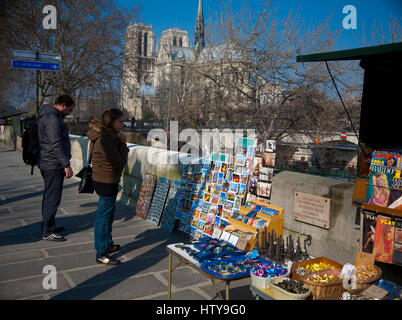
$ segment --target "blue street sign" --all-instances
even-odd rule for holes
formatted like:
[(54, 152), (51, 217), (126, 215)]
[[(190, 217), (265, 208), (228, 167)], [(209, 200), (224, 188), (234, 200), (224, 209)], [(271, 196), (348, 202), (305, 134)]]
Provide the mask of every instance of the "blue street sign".
[(29, 69), (43, 70), (58, 71), (59, 69), (59, 65), (58, 63), (40, 62), (34, 61), (16, 60), (12, 60), (12, 68)]

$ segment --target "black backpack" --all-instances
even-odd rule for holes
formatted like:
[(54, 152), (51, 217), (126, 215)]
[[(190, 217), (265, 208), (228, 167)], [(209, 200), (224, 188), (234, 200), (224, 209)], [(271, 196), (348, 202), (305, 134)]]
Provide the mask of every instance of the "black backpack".
[(34, 166), (38, 165), (39, 153), (39, 145), (38, 130), (38, 126), (35, 122), (35, 124), (30, 124), (24, 131), (22, 139), (23, 159), (24, 163), (31, 166), (31, 175), (33, 175)]

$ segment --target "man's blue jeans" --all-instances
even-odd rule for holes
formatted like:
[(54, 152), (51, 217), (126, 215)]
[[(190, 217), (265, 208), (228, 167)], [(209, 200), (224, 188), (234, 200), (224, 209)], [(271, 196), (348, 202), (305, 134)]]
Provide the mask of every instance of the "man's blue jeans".
[(116, 196), (99, 196), (98, 208), (97, 211), (94, 226), (94, 235), (96, 255), (98, 257), (107, 254), (107, 249), (113, 245), (112, 236), (112, 225), (114, 218), (116, 206)]

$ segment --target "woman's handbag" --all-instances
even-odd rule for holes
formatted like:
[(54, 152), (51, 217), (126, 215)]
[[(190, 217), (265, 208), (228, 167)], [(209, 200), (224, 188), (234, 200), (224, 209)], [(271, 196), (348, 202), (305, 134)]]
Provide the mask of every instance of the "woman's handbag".
[(92, 177), (92, 168), (91, 164), (92, 154), (95, 143), (97, 139), (93, 142), (89, 159), (88, 164), (87, 166), (82, 168), (76, 175), (76, 177), (81, 178), (80, 184), (78, 189), (78, 193), (88, 193), (93, 194), (94, 192), (93, 182)]
[(76, 174), (76, 177), (81, 178), (80, 185), (79, 183), (78, 193), (88, 193), (93, 194), (94, 190), (92, 178), (92, 167), (89, 165), (80, 170), (78, 174)]

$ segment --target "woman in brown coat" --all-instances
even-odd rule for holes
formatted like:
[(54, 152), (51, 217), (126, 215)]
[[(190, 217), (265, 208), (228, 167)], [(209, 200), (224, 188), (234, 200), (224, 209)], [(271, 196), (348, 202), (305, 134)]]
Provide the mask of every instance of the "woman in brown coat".
[(92, 175), (94, 188), (99, 197), (98, 207), (94, 225), (94, 235), (96, 255), (96, 262), (101, 264), (116, 265), (120, 263), (120, 261), (111, 257), (110, 254), (119, 250), (121, 246), (113, 243), (111, 234), (113, 221), (116, 207), (116, 199), (118, 192), (118, 187), (123, 170), (127, 163), (128, 149), (126, 143), (126, 137), (121, 131), (123, 127), (124, 119), (124, 115), (122, 111), (117, 109), (110, 109), (103, 112), (101, 121), (91, 121), (90, 125), (91, 129), (86, 133), (91, 142), (92, 154)]

